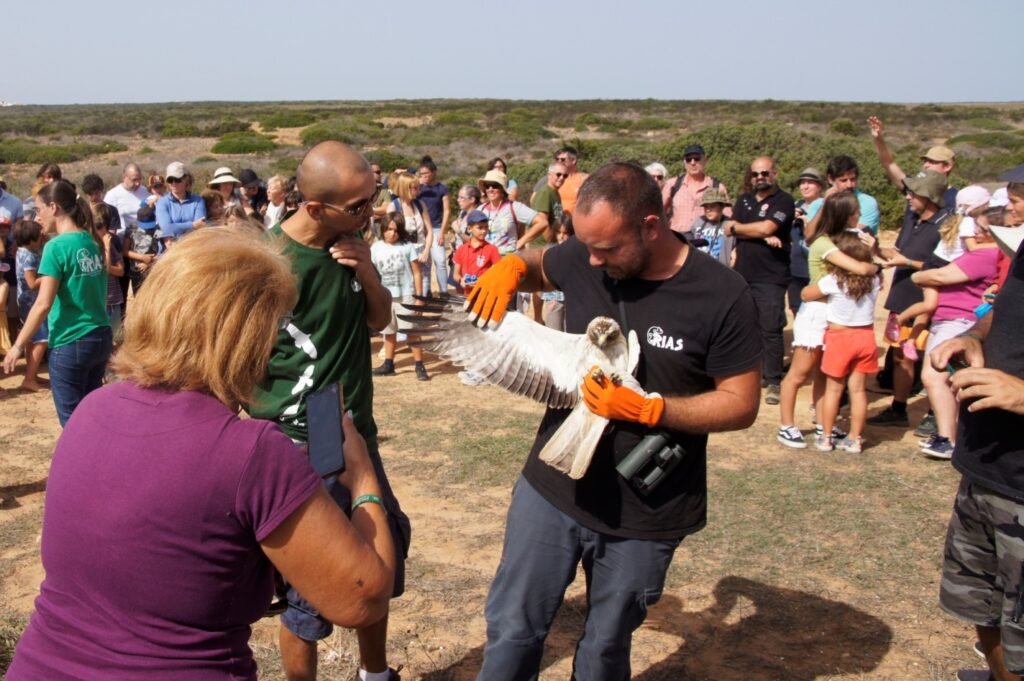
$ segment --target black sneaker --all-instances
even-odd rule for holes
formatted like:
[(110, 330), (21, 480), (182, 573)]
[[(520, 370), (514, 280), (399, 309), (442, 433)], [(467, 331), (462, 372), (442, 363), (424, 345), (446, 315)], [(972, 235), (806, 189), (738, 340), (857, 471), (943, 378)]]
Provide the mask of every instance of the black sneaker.
[(947, 438), (940, 436), (935, 436), (927, 445), (923, 446), (921, 451), (930, 458), (945, 460), (950, 460), (952, 457), (954, 446)]
[(769, 405), (778, 405), (780, 401), (780, 386), (777, 384), (769, 384), (766, 389), (765, 403)]
[(867, 419), (867, 424), (874, 425), (892, 426), (909, 427), (909, 422), (905, 412), (897, 412), (890, 407), (875, 415)]
[(372, 374), (376, 376), (388, 376), (395, 375), (395, 371), (394, 364), (385, 360), (385, 362), (380, 366), (372, 370)]
[(928, 412), (922, 419), (915, 431), (915, 435), (922, 437), (929, 437), (937, 434), (937, 425), (935, 419), (934, 414)]
[(422, 365), (416, 365), (415, 370), (416, 376), (419, 381), (426, 381), (431, 380), (424, 366)]

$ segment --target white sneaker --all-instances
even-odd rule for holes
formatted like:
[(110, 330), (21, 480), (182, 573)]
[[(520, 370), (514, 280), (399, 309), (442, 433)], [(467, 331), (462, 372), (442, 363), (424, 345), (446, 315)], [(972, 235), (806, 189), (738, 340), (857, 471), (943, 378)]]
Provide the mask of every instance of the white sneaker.
[(833, 451), (834, 449), (832, 438), (821, 435), (815, 437), (815, 447), (818, 451), (829, 452)]
[(459, 378), (464, 385), (471, 386), (476, 386), (484, 384), (486, 382), (484, 378), (470, 371), (461, 371), (457, 373)]
[(802, 435), (800, 429), (795, 426), (780, 426), (777, 435), (777, 440), (782, 444), (788, 447), (800, 449), (806, 448), (807, 444)]

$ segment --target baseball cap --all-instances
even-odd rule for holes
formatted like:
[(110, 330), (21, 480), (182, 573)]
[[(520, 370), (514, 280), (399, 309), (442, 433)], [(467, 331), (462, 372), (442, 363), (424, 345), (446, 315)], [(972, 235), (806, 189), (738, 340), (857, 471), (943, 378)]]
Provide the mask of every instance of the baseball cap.
[(184, 164), (181, 162), (176, 161), (169, 164), (166, 169), (165, 178), (181, 178), (188, 174), (188, 172)]
[(926, 153), (920, 157), (923, 160), (929, 160), (937, 162), (950, 163), (955, 160), (955, 154), (949, 147), (942, 145), (935, 145), (928, 149)]
[(477, 210), (472, 210), (467, 216), (467, 224), (475, 224), (481, 222), (489, 222), (489, 218), (483, 211)]
[(242, 185), (248, 187), (260, 183), (260, 179), (254, 170), (246, 168), (240, 171), (238, 178)]
[(157, 224), (156, 218), (155, 205), (151, 205), (147, 203), (138, 209), (137, 216), (137, 223), (140, 228), (147, 230), (155, 228)]
[(703, 192), (701, 199), (701, 205), (704, 206), (719, 203), (728, 205), (728, 201), (724, 192), (717, 188), (708, 188)]
[(683, 154), (684, 158), (689, 155), (698, 154), (702, 156), (706, 156), (706, 153), (703, 147), (699, 144), (692, 144), (687, 146), (684, 150)]

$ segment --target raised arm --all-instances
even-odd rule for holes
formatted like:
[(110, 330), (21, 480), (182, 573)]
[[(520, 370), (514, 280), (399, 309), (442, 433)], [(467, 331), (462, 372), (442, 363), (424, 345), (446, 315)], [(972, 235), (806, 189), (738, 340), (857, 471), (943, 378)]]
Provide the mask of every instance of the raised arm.
[(906, 174), (894, 160), (892, 155), (884, 139), (884, 129), (882, 121), (877, 116), (871, 116), (868, 119), (872, 140), (875, 146), (877, 155), (885, 173), (891, 182), (901, 187)]

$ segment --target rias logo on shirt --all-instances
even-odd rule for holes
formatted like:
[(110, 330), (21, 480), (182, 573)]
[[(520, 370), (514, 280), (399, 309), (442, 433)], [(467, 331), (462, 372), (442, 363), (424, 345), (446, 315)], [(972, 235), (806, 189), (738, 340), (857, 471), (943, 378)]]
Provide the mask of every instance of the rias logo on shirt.
[(98, 254), (94, 255), (87, 249), (83, 248), (76, 251), (76, 259), (81, 273), (86, 274), (91, 274), (102, 271), (104, 267), (102, 256)]
[(681, 337), (677, 339), (670, 335), (666, 335), (660, 326), (653, 326), (648, 329), (646, 337), (648, 344), (658, 348), (676, 351), (682, 351), (684, 346), (684, 341)]

